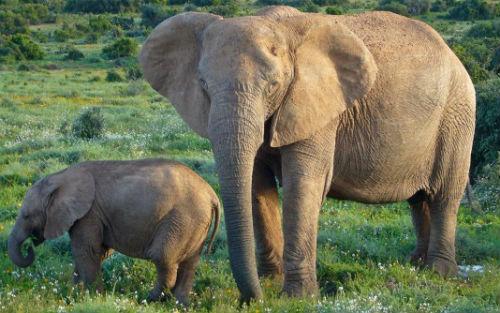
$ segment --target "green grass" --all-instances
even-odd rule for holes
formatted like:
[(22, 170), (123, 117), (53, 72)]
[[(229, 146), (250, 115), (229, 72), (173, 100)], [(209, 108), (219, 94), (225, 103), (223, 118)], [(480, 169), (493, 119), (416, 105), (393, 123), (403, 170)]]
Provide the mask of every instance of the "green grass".
[[(101, 44), (76, 45), (86, 55), (82, 61), (63, 61), (64, 54), (56, 54), (63, 44), (48, 43), (43, 46), (48, 51), (46, 60), (33, 62), (37, 69), (26, 72), (16, 72), (17, 64), (5, 66), (0, 73), (0, 312), (145, 312), (184, 311), (172, 300), (158, 304), (145, 304), (143, 300), (154, 283), (155, 269), (151, 263), (115, 254), (104, 263), (105, 293), (100, 295), (72, 284), (72, 260), (67, 236), (50, 241), (36, 248), (37, 258), (31, 268), (17, 269), (7, 257), (7, 237), (26, 191), (33, 182), (47, 174), (84, 160), (107, 159), (135, 159), (160, 156), (182, 161), (199, 173), (218, 190), (210, 144), (190, 131), (172, 107), (142, 81), (109, 83), (105, 81), (106, 71), (115, 68), (114, 62), (100, 59)], [(352, 202), (328, 200), (322, 210), (318, 243), (318, 278), (321, 289), (321, 297), (306, 299), (290, 299), (280, 295), (280, 283), (269, 279), (263, 280), (265, 299), (240, 310), (249, 312), (500, 312), (500, 215), (494, 211), (477, 217), (466, 208), (461, 208), (458, 219), (457, 258), (460, 265), (483, 265), (484, 273), (471, 273), (466, 277), (443, 279), (429, 271), (415, 269), (406, 261), (415, 241), (407, 203), (370, 206)], [(196, 312), (238, 312), (238, 293), (229, 268), (224, 226), (216, 238), (214, 255), (203, 258), (197, 272), (190, 310)], [(75, 138), (70, 135), (71, 124), (80, 111), (89, 106), (99, 106), (104, 115), (105, 133), (101, 138), (88, 141)], [(462, 33), (469, 27), (469, 23), (448, 23), (431, 15), (431, 22), (446, 30), (451, 37), (456, 32)], [(47, 64), (56, 64), (58, 69), (46, 70)], [(53, 25), (42, 25), (41, 30), (53, 29)]]

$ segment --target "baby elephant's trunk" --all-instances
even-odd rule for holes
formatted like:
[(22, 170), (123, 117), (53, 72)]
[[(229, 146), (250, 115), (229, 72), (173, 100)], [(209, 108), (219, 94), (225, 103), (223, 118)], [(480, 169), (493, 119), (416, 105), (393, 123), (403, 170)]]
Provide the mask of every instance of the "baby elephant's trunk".
[(208, 242), (206, 253), (207, 255), (212, 253), (212, 249), (214, 240), (218, 230), (220, 222), (220, 213), (221, 215), (220, 203), (217, 197), (216, 196), (212, 203), (212, 213), (213, 221), (212, 226), (213, 224), (213, 229), (210, 238)]
[(21, 249), (23, 242), (29, 237), (25, 232), (19, 231), (17, 227), (15, 227), (9, 237), (8, 242), (8, 254), (13, 263), (20, 267), (25, 267), (30, 266), (33, 262), (35, 257), (33, 248), (30, 245), (28, 248), (28, 252), (27, 256), (23, 256)]

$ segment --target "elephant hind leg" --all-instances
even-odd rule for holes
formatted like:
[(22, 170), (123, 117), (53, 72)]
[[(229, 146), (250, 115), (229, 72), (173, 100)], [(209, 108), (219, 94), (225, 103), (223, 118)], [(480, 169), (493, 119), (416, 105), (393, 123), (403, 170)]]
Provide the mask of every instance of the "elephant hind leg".
[(170, 264), (164, 260), (159, 260), (155, 262), (157, 273), (157, 280), (154, 288), (150, 292), (147, 299), (148, 302), (158, 301), (161, 300), (168, 295), (164, 291), (172, 289), (174, 285), (176, 280), (178, 264)]
[(278, 192), (275, 177), (270, 168), (261, 160), (257, 158), (254, 165), (252, 198), (253, 204), (253, 222), (256, 241), (256, 252), (259, 276), (271, 276), (283, 274), (283, 234), (281, 224), (281, 217), (279, 209), (279, 205)]
[(189, 295), (192, 289), (193, 284), (195, 275), (196, 267), (199, 262), (201, 252), (201, 248), (198, 253), (180, 263), (177, 274), (177, 279), (172, 291), (178, 302), (182, 304), (187, 306), (189, 303)]
[(426, 262), (426, 265), (444, 277), (456, 275), (458, 270), (455, 258), (455, 240), (458, 210), (460, 205), (461, 197), (449, 195), (439, 195), (432, 199), (429, 204), (430, 210), (430, 236), (429, 245)]
[(429, 244), (430, 232), (430, 216), (429, 205), (427, 199), (427, 195), (422, 191), (420, 191), (408, 200), (410, 207), (412, 218), (416, 236), (416, 246), (410, 257), (410, 262), (415, 265), (422, 265), (426, 262)]

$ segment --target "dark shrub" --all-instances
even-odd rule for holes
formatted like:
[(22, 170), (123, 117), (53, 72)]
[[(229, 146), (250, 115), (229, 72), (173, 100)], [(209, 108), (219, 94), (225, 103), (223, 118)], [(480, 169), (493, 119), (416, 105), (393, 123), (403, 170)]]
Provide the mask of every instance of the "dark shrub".
[(331, 6), (325, 9), (325, 13), (331, 15), (339, 15), (343, 14), (343, 12), (340, 8)]
[(73, 122), (72, 127), (72, 133), (74, 137), (85, 139), (91, 139), (101, 137), (103, 133), (104, 129), (104, 118), (99, 107), (91, 107), (83, 110), (76, 118)]
[(139, 79), (143, 77), (143, 75), (142, 71), (140, 67), (137, 63), (133, 63), (126, 68), (126, 71), (127, 79), (132, 80), (134, 80)]
[(137, 9), (138, 5), (138, 1), (130, 0), (67, 0), (65, 8), (66, 11), (76, 13), (82, 12), (83, 13), (93, 13), (97, 14), (106, 13), (118, 13), (122, 12), (133, 11)]
[(238, 5), (234, 3), (230, 3), (230, 4), (214, 6), (210, 8), (209, 12), (215, 14), (220, 15), (226, 17), (232, 17), (238, 15), (239, 11), (239, 9)]
[(495, 212), (500, 212), (500, 152), (498, 152), (496, 162), (489, 164), (482, 168), (480, 176), (478, 177), (474, 186), (475, 194), (479, 200), (484, 211)]
[(495, 14), (495, 8), (490, 5), (487, 1), (483, 0), (465, 0), (456, 6), (451, 9), (449, 13), (449, 17), (453, 19), (464, 20), (487, 19), (492, 18)]
[(443, 0), (437, 0), (433, 2), (431, 6), (430, 11), (435, 12), (439, 12), (446, 11), (448, 8), (448, 4)]
[(318, 13), (321, 9), (320, 7), (311, 0), (305, 0), (303, 1), (301, 0), (301, 5), (299, 9), (304, 12), (314, 13)]
[(100, 34), (91, 32), (87, 35), (85, 39), (85, 43), (90, 43), (88, 44), (97, 43), (98, 40), (100, 36)]
[(28, 23), (32, 25), (39, 24), (45, 22), (52, 22), (53, 16), (49, 13), (49, 9), (46, 5), (39, 3), (28, 3), (26, 4), (20, 4), (16, 5), (13, 9), (14, 13), (19, 14), (25, 18)]
[(183, 11), (186, 12), (195, 12), (199, 11), (199, 7), (198, 7), (195, 5), (191, 3), (186, 3), (185, 5), (184, 3)]
[(56, 29), (52, 34), (53, 39), (58, 42), (64, 42), (71, 38), (71, 34), (68, 31), (60, 29)]
[(190, 3), (192, 3), (197, 6), (203, 7), (204, 6), (221, 5), (221, 0), (194, 0)]
[(431, 4), (430, 0), (404, 0), (403, 3), (407, 6), (408, 12), (411, 15), (419, 15), (424, 14), (429, 12), (431, 5)]
[(126, 30), (131, 30), (134, 26), (134, 18), (132, 17), (120, 16), (116, 16), (111, 19), (111, 23), (114, 25), (118, 26), (123, 29)]
[(383, 11), (387, 11), (391, 12), (405, 16), (409, 16), (409, 14), (407, 6), (401, 3), (397, 2), (390, 2), (388, 3), (380, 4), (377, 10)]
[(141, 7), (141, 25), (148, 27), (154, 27), (167, 18), (173, 16), (179, 12), (176, 9), (164, 7), (159, 5), (152, 4), (148, 4)]
[(17, 67), (17, 71), (29, 71), (31, 70), (29, 65), (24, 63), (22, 63)]
[(467, 36), (472, 37), (500, 37), (500, 20), (495, 20), (493, 21), (483, 21), (476, 23), (470, 29), (467, 33)]
[(99, 33), (101, 34), (106, 32), (107, 31), (112, 29), (113, 25), (109, 19), (105, 16), (101, 15), (98, 15), (94, 16), (90, 16), (89, 19), (89, 28), (91, 32)]
[(477, 106), (476, 111), (476, 129), (472, 157), (471, 172), (475, 177), (485, 165), (497, 161), (497, 154), (500, 149), (500, 78), (495, 79), (482, 82), (476, 85)]
[(28, 23), (21, 15), (15, 14), (9, 11), (5, 10), (0, 10), (0, 33), (2, 34), (11, 35), (19, 33), (29, 33)]
[(44, 56), (44, 52), (40, 46), (34, 42), (27, 36), (23, 34), (17, 34), (12, 36), (10, 40), (13, 45), (15, 45), (24, 58), (29, 60), (42, 59)]
[(500, 46), (497, 48), (496, 48), (493, 54), (493, 56), (491, 60), (489, 68), (495, 73), (500, 75)]
[(111, 82), (120, 82), (124, 80), (120, 73), (119, 73), (115, 70), (111, 70), (107, 72), (106, 81)]
[(102, 52), (104, 56), (110, 59), (116, 59), (116, 58), (133, 56), (137, 53), (138, 47), (137, 42), (133, 39), (124, 37), (118, 39), (111, 44), (103, 48)]
[(84, 58), (84, 54), (81, 51), (74, 47), (70, 47), (69, 49), (68, 47), (67, 53), (64, 58), (66, 60), (80, 60)]
[(326, 5), (333, 6), (342, 6), (346, 7), (350, 5), (350, 1), (348, 0), (313, 0), (314, 3), (320, 6), (328, 6)]

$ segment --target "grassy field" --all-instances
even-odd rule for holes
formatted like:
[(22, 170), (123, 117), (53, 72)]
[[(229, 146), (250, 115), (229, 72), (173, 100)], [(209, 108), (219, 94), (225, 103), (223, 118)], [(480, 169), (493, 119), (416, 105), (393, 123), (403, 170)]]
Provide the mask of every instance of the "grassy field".
[[(18, 64), (4, 66), (0, 71), (0, 312), (172, 312), (185, 310), (172, 300), (157, 304), (147, 304), (143, 301), (154, 282), (155, 268), (151, 263), (126, 257), (116, 253), (104, 262), (105, 294), (90, 292), (72, 284), (72, 259), (67, 236), (47, 242), (36, 248), (37, 259), (31, 267), (24, 269), (16, 268), (7, 257), (7, 238), (25, 193), (31, 184), (43, 176), (83, 160), (110, 159), (136, 159), (159, 156), (182, 161), (200, 174), (218, 190), (210, 144), (190, 131), (170, 105), (143, 81), (106, 82), (106, 72), (117, 65), (99, 57), (102, 44), (77, 44), (86, 57), (81, 61), (65, 61), (59, 52), (60, 44), (48, 43), (43, 45), (48, 55), (43, 61), (30, 62), (30, 71), (18, 71)], [(500, 312), (500, 215), (494, 211), (474, 216), (467, 207), (460, 208), (457, 241), (457, 259), (460, 266), (481, 265), (478, 271), (465, 271), (457, 278), (443, 279), (429, 271), (416, 269), (406, 261), (415, 241), (407, 203), (371, 206), (350, 202), (328, 200), (322, 209), (318, 242), (318, 278), (321, 289), (321, 297), (308, 299), (291, 299), (280, 296), (280, 281), (262, 280), (266, 299), (241, 309), (245, 312)], [(238, 292), (230, 272), (225, 240), (225, 231), (223, 226), (216, 239), (214, 254), (203, 258), (198, 270), (189, 312), (238, 312)], [(99, 106), (104, 116), (105, 130), (101, 138), (90, 140), (78, 139), (71, 135), (71, 125), (82, 109)], [(435, 27), (446, 29), (448, 37), (464, 31), (471, 23), (456, 23), (449, 25), (433, 20)], [(53, 25), (39, 26), (42, 31), (50, 29)]]

